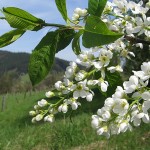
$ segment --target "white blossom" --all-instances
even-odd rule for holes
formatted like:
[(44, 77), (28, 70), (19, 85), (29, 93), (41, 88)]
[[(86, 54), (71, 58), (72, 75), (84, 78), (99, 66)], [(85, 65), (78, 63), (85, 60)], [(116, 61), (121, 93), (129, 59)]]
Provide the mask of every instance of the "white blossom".
[(50, 98), (54, 96), (55, 95), (54, 92), (50, 91), (49, 91), (45, 93), (45, 96), (48, 98)]
[(48, 103), (45, 99), (41, 99), (43, 100), (38, 101), (38, 106), (43, 107), (47, 105)]

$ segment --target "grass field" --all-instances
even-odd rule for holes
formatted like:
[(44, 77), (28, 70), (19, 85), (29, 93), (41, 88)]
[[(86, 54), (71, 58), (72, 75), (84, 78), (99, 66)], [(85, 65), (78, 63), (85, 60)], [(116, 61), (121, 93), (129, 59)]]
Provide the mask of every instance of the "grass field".
[[(23, 94), (6, 94), (6, 107), (3, 112), (0, 112), (0, 150), (150, 150), (150, 124), (142, 124), (142, 126), (133, 130), (133, 132), (128, 132), (124, 134), (117, 136), (112, 136), (112, 139), (107, 140), (103, 137), (97, 136), (95, 132), (92, 129), (90, 124), (91, 120), (91, 116), (94, 111), (100, 106), (96, 105), (104, 98), (100, 98), (91, 103), (83, 104), (86, 106), (77, 112), (73, 113), (72, 118), (61, 116), (57, 119), (56, 117), (56, 122), (52, 124), (46, 123), (32, 124), (31, 119), (28, 114), (29, 110), (31, 110), (36, 101), (44, 96), (44, 92), (36, 92), (32, 93), (27, 93), (26, 96)], [(1, 106), (3, 96), (0, 96), (0, 104)]]

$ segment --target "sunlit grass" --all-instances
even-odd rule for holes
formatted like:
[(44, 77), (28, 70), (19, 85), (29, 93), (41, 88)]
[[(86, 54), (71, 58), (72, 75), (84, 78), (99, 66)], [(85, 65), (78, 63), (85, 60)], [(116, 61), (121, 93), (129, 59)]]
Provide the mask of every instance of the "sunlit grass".
[[(117, 136), (112, 136), (112, 139), (107, 140), (103, 137), (97, 136), (94, 130), (92, 130), (90, 123), (92, 114), (96, 109), (100, 107), (99, 101), (100, 103), (103, 98), (99, 98), (93, 101), (93, 103), (89, 103), (87, 102), (82, 104), (82, 109), (80, 108), (78, 112), (73, 112), (70, 118), (69, 116), (56, 118), (56, 122), (52, 124), (46, 123), (31, 124), (31, 119), (28, 114), (29, 110), (31, 110), (36, 101), (44, 96), (44, 92), (36, 92), (34, 93), (27, 93), (26, 96), (23, 94), (16, 94), (6, 95), (6, 108), (4, 112), (0, 112), (0, 149), (5, 150), (68, 150), (98, 150), (102, 149), (103, 150), (107, 149), (114, 150), (124, 150), (128, 149), (137, 150), (148, 150), (150, 146), (149, 137), (150, 139), (150, 125), (144, 125), (144, 124), (140, 127), (133, 130), (133, 132), (128, 132), (124, 134)], [(0, 100), (3, 100), (1, 95)]]

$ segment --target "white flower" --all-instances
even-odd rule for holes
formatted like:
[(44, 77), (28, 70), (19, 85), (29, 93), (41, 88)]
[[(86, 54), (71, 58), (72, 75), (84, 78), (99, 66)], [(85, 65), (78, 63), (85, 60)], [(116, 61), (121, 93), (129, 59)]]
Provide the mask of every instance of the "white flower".
[(87, 101), (90, 102), (93, 100), (94, 93), (92, 92), (93, 93), (89, 93), (91, 92), (87, 93), (86, 98)]
[(63, 104), (58, 107), (58, 111), (60, 112), (67, 113), (68, 109), (68, 107), (66, 103)]
[(106, 109), (105, 108), (105, 107), (100, 108), (102, 109), (98, 109), (97, 114), (102, 117), (104, 121), (108, 121), (111, 117), (111, 116), (110, 112)]
[(112, 58), (113, 54), (110, 50), (102, 49), (100, 50), (99, 61), (93, 62), (94, 67), (99, 70), (100, 69), (103, 67), (104, 67), (108, 66), (111, 58)]
[(43, 119), (43, 115), (42, 114), (38, 114), (35, 118), (36, 121), (39, 121)]
[(136, 47), (141, 47), (139, 48), (143, 49), (143, 44), (142, 43), (138, 43), (137, 42)]
[(34, 116), (31, 121), (32, 123), (36, 123), (36, 118)]
[(146, 100), (150, 101), (150, 92), (146, 91), (143, 93), (142, 93), (141, 97), (145, 100)]
[(143, 71), (146, 78), (150, 78), (150, 62), (144, 62), (141, 66), (141, 70)]
[(75, 101), (71, 103), (72, 110), (76, 110), (78, 107), (79, 103)]
[(80, 55), (79, 53), (77, 60), (76, 58), (76, 62), (86, 67), (90, 67), (91, 66), (94, 59), (95, 58), (92, 50), (88, 50), (90, 51), (82, 51)]
[(44, 99), (40, 100), (42, 101), (38, 101), (38, 106), (43, 107), (47, 105), (49, 103)]
[(97, 130), (97, 134), (100, 135), (104, 135), (108, 140), (110, 136), (110, 134), (107, 126), (104, 126), (102, 127)]
[(142, 7), (143, 2), (141, 0), (138, 4), (132, 1), (130, 1), (128, 6), (134, 15), (135, 14), (145, 14), (148, 10), (148, 8), (146, 8)]
[(115, 71), (119, 72), (123, 72), (123, 70), (121, 66), (119, 65), (115, 66), (112, 66), (107, 68), (107, 70), (111, 72), (112, 73), (116, 72)]
[(132, 75), (129, 79), (129, 81), (125, 81), (123, 84), (124, 88), (126, 93), (131, 93), (137, 89), (138, 87), (138, 85), (139, 81), (137, 77), (133, 75), (133, 77)]
[(80, 13), (79, 13), (81, 17), (83, 17), (87, 15), (87, 10), (86, 9), (82, 9)]
[[(134, 72), (134, 76), (135, 75), (141, 79), (145, 81), (146, 80), (150, 78), (150, 62), (144, 62), (141, 66), (141, 71), (132, 71)], [(147, 84), (148, 84), (148, 83), (147, 82)]]
[(53, 121), (54, 123), (55, 118), (54, 120), (54, 116), (55, 115), (51, 114), (49, 115), (45, 117), (44, 116), (44, 121), (52, 123)]
[(129, 129), (132, 130), (132, 128), (128, 121), (124, 120), (126, 121), (123, 121), (123, 122), (119, 124), (119, 128), (120, 132), (125, 132)]
[[(141, 109), (140, 111), (137, 105), (134, 105), (132, 108), (131, 117), (132, 115), (131, 120), (132, 123), (133, 121), (134, 126), (139, 126), (141, 124), (141, 120), (143, 120), (144, 123), (149, 123), (150, 122), (149, 113), (148, 115), (147, 111), (144, 110), (143, 113)], [(143, 106), (142, 107), (145, 109)]]
[(106, 92), (109, 85), (107, 81), (105, 81), (101, 78), (100, 77), (98, 84), (101, 88), (101, 91)]
[(74, 13), (79, 15), (79, 18), (81, 16), (82, 17), (86, 16), (87, 12), (87, 10), (86, 9), (76, 8), (74, 11)]
[(92, 119), (91, 124), (92, 128), (97, 129), (98, 128), (101, 121), (101, 119), (96, 115), (92, 115)]
[(81, 14), (79, 13), (83, 10), (80, 8), (76, 8), (74, 11), (74, 13), (79, 14)]
[(48, 98), (50, 98), (54, 96), (55, 95), (54, 92), (50, 91), (49, 91), (45, 93), (45, 96)]
[(74, 13), (72, 17), (73, 22), (74, 21), (78, 20), (80, 16), (78, 14)]
[(137, 26), (135, 28), (137, 34), (138, 32), (138, 35), (140, 35), (144, 33), (145, 33), (146, 30), (147, 32), (146, 27), (150, 26), (150, 17), (147, 17), (146, 19), (146, 14), (145, 16), (143, 13), (142, 18), (138, 17), (135, 18)]
[(142, 107), (143, 112), (146, 114), (148, 114), (148, 110), (150, 109), (150, 100), (146, 101), (144, 101)]
[(127, 113), (129, 106), (129, 104), (126, 99), (117, 99), (114, 101), (113, 112), (121, 116), (123, 116)]
[(114, 98), (118, 99), (119, 98), (124, 98), (125, 94), (126, 96), (125, 90), (122, 90), (124, 89), (120, 86), (117, 86), (115, 93), (112, 95), (112, 98), (116, 99)]
[(55, 86), (55, 88), (59, 91), (61, 91), (63, 88), (64, 87), (62, 81), (57, 81), (54, 86)]
[(104, 103), (104, 105), (105, 109), (110, 110), (113, 108), (115, 102), (113, 98), (107, 98)]
[(139, 113), (139, 110), (136, 110), (132, 112), (131, 115), (132, 116), (131, 121), (133, 121), (134, 126), (139, 126), (141, 123), (141, 119), (144, 115), (144, 113)]
[(100, 82), (97, 80), (88, 80), (87, 85), (90, 86), (94, 86), (98, 83)]
[(75, 79), (76, 81), (80, 81), (84, 79), (86, 76), (87, 72), (86, 72), (82, 70), (80, 71), (75, 75)]
[(78, 65), (74, 62), (70, 62), (70, 66), (67, 67), (65, 73), (65, 77), (68, 78), (72, 78), (73, 77), (75, 72), (76, 72), (77, 66)]
[(83, 80), (85, 81), (81, 81), (77, 83), (77, 84), (72, 86), (72, 90), (74, 90), (73, 95), (74, 98), (77, 99), (79, 98), (77, 97), (85, 98), (89, 93), (89, 88), (86, 86), (87, 80)]
[[(119, 8), (120, 12), (126, 13), (128, 9), (128, 2), (125, 0), (117, 1), (119, 0), (113, 0), (113, 3), (116, 4), (117, 7)], [(115, 11), (115, 10), (114, 9), (114, 11)]]

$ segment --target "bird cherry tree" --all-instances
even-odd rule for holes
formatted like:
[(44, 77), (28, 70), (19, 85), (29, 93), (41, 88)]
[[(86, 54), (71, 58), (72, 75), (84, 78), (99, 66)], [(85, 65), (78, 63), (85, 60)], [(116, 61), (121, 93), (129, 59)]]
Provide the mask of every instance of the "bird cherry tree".
[[(132, 130), (133, 126), (140, 126), (141, 122), (150, 123), (149, 109), (150, 107), (150, 87), (148, 86), (150, 78), (150, 62), (146, 61), (141, 64), (141, 70), (137, 71), (132, 71), (133, 75), (129, 77), (128, 81), (122, 81), (120, 74), (123, 70), (123, 66), (126, 59), (134, 59), (135, 55), (130, 49), (133, 47), (139, 47), (143, 50), (143, 44), (150, 45), (150, 18), (146, 15), (150, 7), (150, 0), (144, 7), (142, 1), (136, 3), (132, 1), (122, 0), (114, 0), (110, 2), (106, 0), (88, 0), (88, 8), (75, 8), (72, 18), (69, 18), (67, 13), (66, 0), (55, 0), (56, 5), (63, 18), (66, 22), (66, 25), (51, 23), (46, 23), (45, 21), (34, 16), (22, 9), (14, 7), (6, 7), (1, 10), (4, 16), (0, 18), (6, 20), (14, 30), (4, 34), (0, 38), (0, 48), (8, 45), (20, 38), (23, 34), (29, 30), (33, 31), (37, 31), (47, 27), (55, 27), (55, 31), (49, 31), (41, 40), (32, 52), (29, 64), (29, 75), (33, 86), (45, 78), (52, 66), (55, 54), (62, 50), (71, 43), (73, 52), (77, 55), (76, 62), (70, 62), (69, 66), (67, 67), (62, 81), (57, 81), (54, 86), (54, 89), (45, 93), (45, 98), (38, 101), (33, 110), (28, 113), (33, 117), (32, 122), (34, 123), (43, 120), (50, 123), (54, 122), (56, 114), (61, 113), (67, 113), (69, 109), (76, 110), (82, 105), (82, 101), (86, 101), (91, 103), (96, 94), (93, 92), (97, 89), (106, 96), (103, 107), (98, 109), (97, 114), (92, 115), (91, 126), (96, 130), (98, 135), (105, 135), (108, 139), (111, 135)], [(87, 50), (81, 50), (81, 43)], [(57, 103), (51, 103), (51, 99), (55, 100)], [(84, 66), (81, 70), (80, 66)]]

